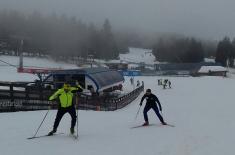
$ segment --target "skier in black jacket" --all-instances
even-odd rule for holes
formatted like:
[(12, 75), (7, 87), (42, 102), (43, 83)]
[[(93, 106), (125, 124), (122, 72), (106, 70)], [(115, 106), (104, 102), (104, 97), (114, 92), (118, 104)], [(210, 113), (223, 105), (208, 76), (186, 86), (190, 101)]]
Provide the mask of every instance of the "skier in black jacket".
[[(149, 124), (147, 112), (152, 108), (155, 112), (159, 119), (163, 125), (167, 125), (167, 124), (163, 119), (163, 118), (159, 112), (160, 111), (158, 110), (162, 111), (162, 108), (160, 103), (158, 99), (155, 95), (151, 93), (151, 89), (147, 89), (146, 92), (142, 98), (140, 104), (141, 107), (142, 105), (142, 103), (145, 98), (146, 98), (146, 104), (144, 108), (143, 113), (145, 121), (146, 122), (142, 125), (144, 126), (148, 126)], [(158, 103), (158, 107), (156, 103), (156, 101)], [(159, 109), (158, 108), (159, 105)]]

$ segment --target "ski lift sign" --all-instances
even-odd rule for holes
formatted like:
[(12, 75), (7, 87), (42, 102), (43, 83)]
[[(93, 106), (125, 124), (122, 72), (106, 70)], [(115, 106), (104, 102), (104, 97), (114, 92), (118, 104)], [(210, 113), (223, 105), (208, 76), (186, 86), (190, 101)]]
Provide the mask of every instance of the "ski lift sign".
[(122, 71), (123, 76), (140, 76), (141, 74), (142, 73), (138, 70), (129, 70), (127, 71)]

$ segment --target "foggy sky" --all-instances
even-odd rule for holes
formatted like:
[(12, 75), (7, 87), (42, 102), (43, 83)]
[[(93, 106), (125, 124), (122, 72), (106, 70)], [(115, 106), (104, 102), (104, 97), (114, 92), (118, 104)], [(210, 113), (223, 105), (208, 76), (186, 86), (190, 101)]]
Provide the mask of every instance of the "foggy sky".
[(109, 19), (114, 29), (121, 29), (125, 28), (150, 32), (169, 32), (182, 34), (188, 36), (192, 36), (207, 39), (222, 39), (224, 36), (235, 37), (235, 0), (0, 0), (0, 9), (12, 9), (27, 12), (33, 12), (34, 10), (45, 13), (67, 14), (69, 16), (75, 16), (85, 22), (92, 22), (100, 24), (103, 23), (105, 18)]

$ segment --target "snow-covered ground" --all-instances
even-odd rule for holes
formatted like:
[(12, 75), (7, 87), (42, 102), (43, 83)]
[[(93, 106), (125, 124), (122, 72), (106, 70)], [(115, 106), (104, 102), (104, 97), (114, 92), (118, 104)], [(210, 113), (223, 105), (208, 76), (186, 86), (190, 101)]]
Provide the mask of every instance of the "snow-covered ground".
[[(83, 111), (79, 110), (79, 140), (77, 141), (69, 136), (70, 121), (70, 117), (67, 113), (62, 120), (57, 132), (62, 132), (66, 134), (48, 137), (30, 140), (26, 138), (32, 136), (39, 125), (46, 111), (21, 112), (9, 113), (0, 113), (0, 143), (1, 149), (0, 154), (5, 155), (60, 155), (69, 154), (92, 155), (193, 155), (232, 155), (235, 153), (234, 149), (235, 137), (233, 133), (235, 126), (234, 99), (235, 79), (233, 74), (230, 74), (230, 78), (216, 77), (144, 77), (135, 77), (135, 81), (139, 80), (145, 82), (145, 88), (151, 88), (154, 94), (158, 96), (163, 108), (163, 114), (165, 121), (176, 126), (175, 127), (161, 126), (153, 111), (149, 111), (149, 120), (154, 126), (131, 129), (132, 126), (138, 125), (144, 122), (142, 113), (143, 107), (141, 107), (141, 112), (135, 121), (135, 116), (138, 109), (140, 100), (143, 93), (129, 105), (122, 109), (112, 112), (90, 111)], [(5, 66), (0, 63), (0, 81), (22, 81), (32, 80), (37, 77), (29, 74), (18, 74), (14, 67)], [(49, 60), (30, 59), (24, 58), (25, 65), (31, 66), (71, 68), (76, 66), (59, 63), (55, 63)], [(56, 114), (56, 110), (51, 110), (37, 135), (43, 135), (48, 133), (52, 128)], [(165, 89), (157, 85), (157, 80), (161, 78), (166, 78), (172, 81), (172, 89)], [(18, 66), (18, 58), (0, 56), (0, 59)], [(127, 76), (124, 84), (125, 90), (131, 90), (130, 80)]]
[[(19, 65), (19, 57), (11, 56), (0, 56), (0, 60), (3, 60), (5, 62), (1, 62), (3, 61), (0, 61), (0, 81), (33, 81), (38, 78), (37, 77), (36, 75), (24, 73), (17, 74), (17, 68)], [(75, 65), (62, 63), (63, 62), (56, 62), (52, 60), (43, 58), (38, 58), (24, 57), (23, 60), (23, 65), (27, 67), (35, 68), (35, 67), (54, 68), (64, 68), (66, 69), (77, 68)], [(15, 66), (12, 66), (10, 66), (5, 63), (3, 63), (6, 62), (13, 65)]]
[(156, 57), (152, 54), (152, 50), (150, 49), (145, 49), (133, 48), (129, 48), (129, 53), (125, 54), (120, 54), (119, 56), (121, 61), (132, 62), (138, 63), (145, 62), (147, 64), (154, 64), (155, 58)]
[[(119, 54), (119, 60), (111, 60), (107, 62), (111, 63), (109, 62), (118, 63), (128, 63), (132, 65), (132, 67), (137, 67), (138, 65), (136, 64), (141, 63), (145, 62), (143, 63), (147, 64), (152, 65), (155, 63), (155, 57), (152, 53), (152, 50), (150, 49), (131, 48), (129, 48), (129, 53), (123, 54)], [(102, 62), (101, 60), (100, 62)]]
[[(235, 138), (234, 133), (235, 123), (234, 119), (235, 115), (234, 94), (235, 83), (234, 79), (218, 77), (202, 77), (198, 78), (186, 77), (168, 77), (172, 83), (172, 89), (164, 89), (156, 84), (158, 77), (139, 77), (134, 80), (144, 81), (146, 88), (151, 88), (154, 94), (158, 95), (163, 107), (163, 114), (166, 121), (177, 126), (173, 127), (161, 126), (153, 111), (148, 112), (150, 123), (157, 125), (144, 128), (131, 129), (132, 126), (143, 123), (142, 111), (134, 121), (134, 118), (139, 106), (140, 96), (129, 105), (123, 109), (112, 112), (84, 111), (79, 111), (79, 140), (77, 141), (68, 136), (70, 124), (70, 116), (66, 114), (59, 126), (58, 131), (66, 134), (52, 137), (47, 137), (38, 139), (28, 140), (26, 138), (32, 136), (40, 123), (46, 111), (28, 112), (4, 113), (0, 114), (1, 133), (0, 138), (1, 154), (8, 155), (23, 155), (27, 154), (42, 155), (40, 154), (49, 155), (53, 154), (62, 155), (66, 154), (99, 155), (144, 155), (142, 154), (151, 155), (234, 155), (234, 148)], [(45, 121), (38, 134), (42, 135), (47, 133), (51, 130), (56, 113), (56, 111), (50, 111)], [(127, 79), (126, 82), (131, 82)]]
[(227, 68), (220, 66), (202, 66), (199, 70), (198, 72), (201, 73), (209, 73), (211, 71), (217, 71), (215, 72), (221, 71), (219, 72), (223, 71), (223, 72), (227, 71)]

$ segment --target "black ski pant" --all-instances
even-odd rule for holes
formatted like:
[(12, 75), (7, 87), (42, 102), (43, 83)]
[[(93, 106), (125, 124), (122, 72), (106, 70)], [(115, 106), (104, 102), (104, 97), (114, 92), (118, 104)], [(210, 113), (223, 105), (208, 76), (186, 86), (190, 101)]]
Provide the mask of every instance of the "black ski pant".
[(152, 108), (158, 117), (162, 124), (163, 123), (164, 123), (163, 117), (160, 115), (158, 108), (156, 104), (151, 105), (147, 105), (147, 103), (144, 108), (143, 113), (145, 121), (146, 122), (148, 122), (148, 117), (147, 112)]
[(72, 107), (62, 108), (61, 106), (58, 110), (55, 120), (53, 129), (56, 130), (57, 130), (57, 126), (58, 127), (61, 120), (64, 114), (68, 112), (70, 115), (72, 119), (71, 122), (71, 128), (74, 128), (76, 123), (76, 111), (74, 106), (70, 106)]

